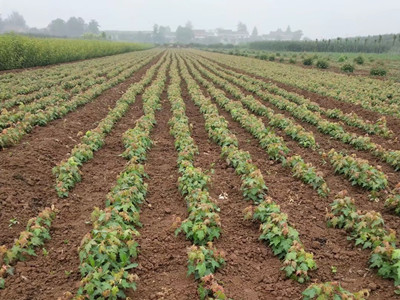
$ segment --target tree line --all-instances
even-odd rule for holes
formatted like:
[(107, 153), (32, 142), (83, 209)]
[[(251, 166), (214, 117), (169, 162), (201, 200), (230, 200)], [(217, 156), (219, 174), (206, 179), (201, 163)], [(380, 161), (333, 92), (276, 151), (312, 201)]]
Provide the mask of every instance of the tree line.
[(388, 34), (384, 35), (372, 36), (365, 37), (343, 38), (330, 39), (326, 40), (304, 41), (261, 41), (249, 43), (249, 48), (256, 50), (279, 51), (308, 52), (354, 52), (373, 53), (398, 52), (400, 48), (400, 34)]
[(27, 25), (23, 16), (17, 12), (13, 12), (4, 19), (0, 16), (0, 33), (12, 32), (21, 33), (27, 33), (35, 35), (44, 35), (58, 37), (66, 37), (75, 38), (79, 37), (94, 38), (104, 38), (106, 37), (104, 32), (100, 32), (100, 26), (98, 22), (93, 19), (86, 23), (85, 20), (80, 17), (71, 17), (67, 20), (65, 20), (58, 18), (51, 21), (46, 28), (39, 29), (37, 28), (31, 28)]

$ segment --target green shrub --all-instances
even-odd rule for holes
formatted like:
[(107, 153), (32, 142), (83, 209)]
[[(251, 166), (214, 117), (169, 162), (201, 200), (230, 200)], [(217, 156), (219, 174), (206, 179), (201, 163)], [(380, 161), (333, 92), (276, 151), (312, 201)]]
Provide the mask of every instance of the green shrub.
[(375, 67), (370, 70), (370, 75), (377, 76), (386, 76), (387, 72), (386, 70), (380, 67)]
[(329, 66), (328, 62), (325, 60), (319, 59), (321, 60), (318, 60), (316, 64), (317, 68), (323, 69), (327, 69)]
[(275, 57), (276, 56), (272, 55), (268, 57), (268, 60), (271, 61), (275, 61)]
[(338, 60), (338, 62), (343, 62), (347, 60), (348, 59), (347, 56), (343, 55), (341, 55)]
[(360, 55), (361, 56), (356, 56), (358, 57), (354, 58), (354, 62), (360, 65), (364, 64), (364, 58)]
[(294, 58), (290, 58), (289, 63), (292, 64), (296, 64), (296, 60)]
[(310, 58), (306, 58), (303, 60), (303, 64), (307, 66), (311, 66), (313, 63), (313, 58), (309, 57)]
[(350, 64), (344, 64), (341, 68), (341, 69), (343, 72), (352, 73), (354, 72), (354, 66)]
[(281, 61), (281, 63), (285, 61), (283, 57), (282, 56), (279, 60), (280, 63)]

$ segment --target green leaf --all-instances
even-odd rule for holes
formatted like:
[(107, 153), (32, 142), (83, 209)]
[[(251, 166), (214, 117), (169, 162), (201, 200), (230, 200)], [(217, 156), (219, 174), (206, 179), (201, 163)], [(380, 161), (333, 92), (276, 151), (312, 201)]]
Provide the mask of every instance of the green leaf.
[(206, 265), (204, 262), (200, 264), (197, 264), (196, 269), (198, 272), (200, 277), (202, 277), (206, 274), (207, 268), (206, 269)]
[(135, 268), (139, 265), (137, 263), (133, 263), (131, 264), (130, 264), (123, 269), (128, 270), (133, 268)]
[(289, 260), (295, 260), (297, 256), (296, 252), (290, 252), (286, 255), (286, 259)]

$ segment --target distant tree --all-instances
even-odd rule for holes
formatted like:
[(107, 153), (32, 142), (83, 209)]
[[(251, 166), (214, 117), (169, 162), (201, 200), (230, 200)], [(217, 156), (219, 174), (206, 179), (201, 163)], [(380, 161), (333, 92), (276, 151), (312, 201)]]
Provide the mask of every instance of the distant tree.
[(194, 32), (193, 34), (192, 26), (190, 22), (188, 22), (185, 27), (179, 26), (178, 27), (176, 31), (176, 36), (177, 42), (181, 43), (186, 44), (190, 43), (194, 37)]
[(81, 18), (72, 17), (67, 21), (66, 25), (67, 31), (67, 36), (74, 37), (79, 37), (84, 34), (85, 28), (85, 23), (83, 19)]
[(253, 37), (257, 37), (258, 35), (258, 31), (256, 27), (254, 27), (251, 35)]
[(237, 31), (240, 33), (244, 34), (248, 34), (247, 26), (244, 23), (240, 22), (239, 22), (237, 26)]
[(153, 27), (153, 42), (155, 43), (162, 44), (166, 43), (167, 39), (166, 37), (171, 31), (170, 27), (168, 26), (158, 26), (156, 23)]
[(4, 21), (3, 26), (4, 24), (4, 30), (7, 31), (13, 31), (22, 32), (27, 30), (28, 29), (28, 25), (27, 27), (26, 22), (23, 16), (17, 12), (13, 12), (12, 14), (7, 17)]
[(160, 26), (159, 28), (158, 35), (157, 37), (160, 44), (162, 44), (166, 43), (167, 39), (167, 36), (171, 31), (170, 27), (166, 26)]
[(50, 22), (47, 28), (49, 33), (50, 34), (56, 36), (66, 36), (67, 34), (67, 27), (65, 21), (59, 18), (58, 18)]
[(153, 27), (153, 34), (157, 34), (158, 32), (158, 27), (159, 29), (158, 24), (154, 24)]
[(291, 28), (289, 25), (286, 30), (287, 33), (291, 33)]
[(100, 26), (96, 20), (92, 19), (89, 23), (87, 27), (87, 32), (92, 33), (96, 35), (98, 35), (100, 32), (99, 28)]

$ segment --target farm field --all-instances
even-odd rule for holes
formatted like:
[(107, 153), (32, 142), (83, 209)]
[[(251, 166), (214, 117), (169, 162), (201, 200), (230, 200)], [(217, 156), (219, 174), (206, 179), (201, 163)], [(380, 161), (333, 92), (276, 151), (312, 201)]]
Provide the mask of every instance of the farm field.
[(318, 299), (333, 299), (333, 293), (344, 299), (397, 299), (400, 282), (400, 249), (396, 233), (400, 229), (400, 84), (394, 81), (335, 73), (246, 57), (188, 49), (152, 49), (25, 71), (0, 73), (0, 299), (218, 299)]
[[(329, 72), (333, 72), (351, 75), (368, 76), (379, 79), (389, 79), (400, 83), (400, 56), (396, 53), (360, 53), (322, 52), (304, 52), (277, 51), (255, 50), (245, 48), (243, 49), (213, 49), (211, 48), (207, 51), (257, 58), (265, 60), (270, 60), (281, 63), (294, 65), (309, 69), (314, 69), (319, 68)], [(386, 71), (385, 76), (372, 76), (369, 72), (373, 69), (378, 69)], [(308, 58), (312, 58), (311, 65), (304, 65), (304, 61)], [(319, 66), (318, 61), (326, 62), (325, 66)], [(348, 65), (352, 66), (353, 70), (349, 72)]]

